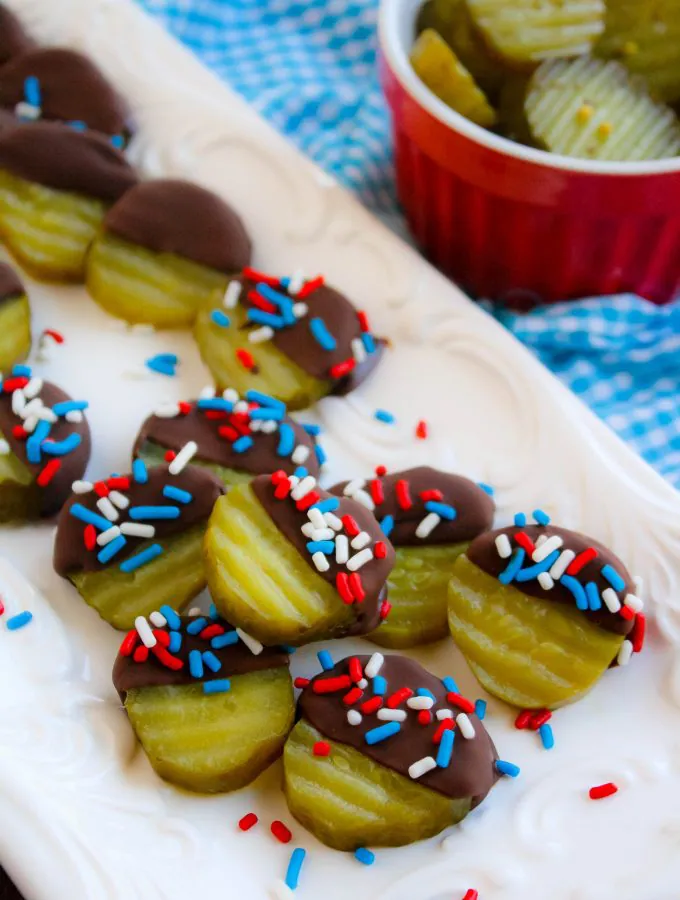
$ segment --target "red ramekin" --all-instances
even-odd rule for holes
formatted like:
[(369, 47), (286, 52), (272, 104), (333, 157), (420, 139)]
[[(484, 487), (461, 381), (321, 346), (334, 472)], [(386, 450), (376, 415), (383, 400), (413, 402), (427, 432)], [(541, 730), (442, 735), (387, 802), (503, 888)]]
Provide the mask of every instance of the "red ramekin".
[(426, 88), (411, 68), (408, 57), (414, 38), (414, 21), (422, 0), (381, 0), (379, 27), (383, 84), (392, 113), (398, 195), (414, 235), (429, 258), (473, 295), (525, 306), (587, 296), (631, 291), (661, 305), (680, 293), (680, 158), (644, 163), (608, 163), (569, 158), (521, 146), (482, 129), (450, 109)]

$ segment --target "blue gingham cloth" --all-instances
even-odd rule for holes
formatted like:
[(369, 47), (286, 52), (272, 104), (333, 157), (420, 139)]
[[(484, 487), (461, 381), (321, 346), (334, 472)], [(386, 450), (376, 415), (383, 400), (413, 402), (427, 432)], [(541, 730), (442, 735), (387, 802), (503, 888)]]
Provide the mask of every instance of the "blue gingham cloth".
[[(406, 233), (395, 198), (387, 111), (381, 94), (376, 65), (376, 21), (378, 0), (138, 0), (141, 4), (304, 152), (351, 189), (396, 232)], [(659, 308), (631, 295), (560, 304), (522, 315), (495, 309), (496, 316), (625, 440), (674, 484), (680, 485), (680, 302)]]

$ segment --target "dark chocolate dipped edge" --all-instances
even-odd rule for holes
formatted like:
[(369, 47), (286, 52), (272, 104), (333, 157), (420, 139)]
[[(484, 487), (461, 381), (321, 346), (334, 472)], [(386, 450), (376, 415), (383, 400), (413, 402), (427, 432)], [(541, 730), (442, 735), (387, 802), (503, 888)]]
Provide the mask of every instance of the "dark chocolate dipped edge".
[(452, 544), (471, 540), (492, 527), (495, 505), (488, 491), (465, 477), (422, 466), (390, 474), (377, 475), (364, 483), (344, 481), (330, 488), (331, 493), (341, 496), (348, 487), (368, 493), (375, 505), (374, 513), (394, 547)]
[[(183, 533), (196, 524), (207, 521), (215, 502), (224, 491), (220, 480), (207, 469), (186, 465), (174, 475), (174, 462), (148, 469), (140, 460), (136, 460), (131, 475), (112, 476), (105, 481), (80, 485), (64, 506), (59, 517), (54, 549), (54, 567), (57, 573), (65, 577), (74, 572), (97, 572), (113, 566), (129, 571), (127, 565), (144, 558), (149, 544), (159, 547), (158, 556), (163, 550), (163, 539)], [(132, 524), (153, 526), (154, 535), (136, 535), (123, 532), (124, 544), (119, 535), (109, 544), (88, 549), (86, 532), (90, 524), (100, 534), (114, 527)], [(172, 509), (177, 518), (155, 518), (158, 508)], [(149, 514), (137, 509), (153, 507), (155, 511)], [(168, 487), (171, 497), (163, 493)]]
[[(417, 783), (452, 799), (471, 797), (473, 808), (481, 802), (499, 778), (495, 764), (498, 757), (495, 747), (483, 724), (473, 711), (473, 704), (455, 693), (451, 693), (440, 679), (430, 673), (414, 660), (401, 656), (376, 654), (356, 657), (350, 668), (350, 657), (340, 661), (334, 667), (315, 676), (303, 690), (299, 698), (299, 710), (302, 716), (327, 738), (352, 747), (376, 762), (408, 778), (410, 766), (428, 757), (437, 758), (438, 746), (433, 739), (442, 729), (442, 719), (437, 719), (437, 712), (450, 711), (456, 719), (454, 744), (449, 764), (432, 768), (417, 778)], [(374, 743), (367, 743), (366, 734), (380, 727), (393, 724), (379, 719), (374, 704), (370, 712), (362, 709), (362, 705), (376, 696), (384, 698), (380, 708), (392, 708), (407, 712), (396, 734)], [(419, 690), (434, 697), (428, 724), (419, 722), (419, 710), (410, 707), (407, 701), (415, 699)], [(352, 725), (347, 717), (350, 711), (361, 718)], [(379, 688), (375, 677), (365, 677), (375, 671), (378, 678), (386, 680)], [(473, 728), (474, 736), (465, 738), (462, 731), (469, 733), (468, 724)], [(367, 682), (362, 690), (362, 678)]]
[(23, 283), (14, 269), (9, 265), (0, 261), (0, 307), (4, 301), (7, 301), (26, 294)]
[(25, 31), (17, 17), (5, 6), (0, 4), (0, 66), (4, 66), (8, 61), (17, 56), (29, 52), (34, 48), (35, 44)]
[(233, 274), (249, 264), (252, 250), (251, 240), (241, 219), (221, 198), (212, 192), (187, 181), (166, 179), (155, 179), (137, 184), (109, 210), (104, 222), (104, 230), (131, 243), (159, 253), (172, 254), (227, 274)]
[[(57, 513), (71, 493), (71, 484), (85, 473), (90, 454), (91, 444), (90, 428), (82, 411), (89, 405), (83, 401), (74, 401), (60, 388), (33, 375), (30, 367), (18, 364), (4, 380), (0, 392), (0, 430), (12, 453), (31, 471), (40, 487), (40, 516), (47, 517)], [(38, 407), (51, 411), (49, 418), (56, 417), (56, 421), (43, 424), (41, 419), (36, 421), (33, 411)], [(57, 452), (51, 451), (50, 444), (59, 444), (65, 441), (65, 449), (72, 443), (73, 449)], [(22, 408), (30, 403), (28, 415), (23, 416), (12, 408)], [(32, 426), (29, 433), (22, 427), (30, 422)], [(35, 453), (35, 461), (29, 461), (29, 453)], [(29, 398), (24, 393), (24, 387), (29, 389)], [(69, 422), (67, 415), (78, 420)]]
[[(386, 580), (395, 562), (395, 552), (390, 542), (384, 537), (373, 514), (359, 502), (345, 498), (337, 498), (318, 486), (314, 478), (308, 475), (305, 480), (306, 490), (303, 498), (294, 498), (298, 481), (296, 477), (290, 478), (282, 472), (269, 476), (265, 475), (257, 476), (251, 483), (253, 492), (275, 525), (314, 571), (337, 590), (341, 601), (352, 607), (355, 617), (354, 624), (343, 633), (357, 635), (372, 632), (385, 616), (384, 597)], [(362, 550), (349, 547), (350, 564), (352, 557), (370, 550), (370, 559), (355, 572), (336, 562), (335, 551), (325, 557), (329, 568), (325, 571), (318, 570), (313, 558), (314, 551), (308, 547), (314, 538), (302, 532), (301, 527), (311, 525), (307, 509), (311, 499), (316, 504), (334, 507), (327, 512), (340, 520), (350, 516), (361, 533), (369, 536), (366, 545)], [(348, 536), (347, 519), (340, 530), (335, 532), (333, 542), (340, 536)], [(359, 582), (364, 595), (359, 601), (352, 585)], [(280, 499), (276, 495), (277, 491), (286, 492), (290, 484), (294, 484), (293, 491)], [(307, 508), (298, 509), (298, 503)]]

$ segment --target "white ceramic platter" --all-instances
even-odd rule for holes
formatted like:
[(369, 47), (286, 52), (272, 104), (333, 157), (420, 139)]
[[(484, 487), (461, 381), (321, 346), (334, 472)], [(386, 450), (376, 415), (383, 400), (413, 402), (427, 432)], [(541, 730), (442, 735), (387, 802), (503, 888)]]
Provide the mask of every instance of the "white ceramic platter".
[[(680, 496), (640, 461), (503, 330), (292, 148), (128, 0), (11, 0), (14, 7), (40, 42), (70, 45), (90, 54), (131, 102), (140, 128), (131, 154), (145, 174), (190, 177), (224, 195), (242, 214), (255, 240), (257, 265), (275, 272), (322, 272), (369, 312), (375, 331), (389, 336), (394, 346), (376, 375), (352, 398), (324, 400), (312, 414), (326, 429), (325, 444), (333, 463), (326, 478), (366, 473), (379, 462), (393, 470), (422, 461), (454, 469), (495, 485), (503, 522), (516, 510), (543, 507), (563, 524), (582, 529), (612, 546), (645, 581), (654, 624), (646, 652), (626, 669), (610, 672), (587, 700), (554, 716), (555, 750), (544, 752), (535, 736), (513, 730), (511, 710), (490, 701), (487, 722), (502, 755), (523, 767), (519, 780), (505, 780), (465, 823), (434, 840), (401, 850), (381, 851), (369, 869), (350, 856), (325, 849), (291, 820), (279, 791), (280, 769), (276, 765), (250, 789), (227, 797), (201, 798), (176, 791), (156, 778), (136, 745), (109, 679), (119, 637), (50, 568), (53, 525), (1, 530), (0, 588), (9, 614), (28, 607), (35, 621), (19, 633), (0, 628), (0, 858), (29, 900), (170, 900), (210, 897), (244, 900), (286, 897), (281, 884), (290, 850), (274, 841), (267, 828), (275, 817), (292, 824), (295, 844), (309, 851), (297, 894), (302, 900), (358, 897), (385, 900), (458, 900), (470, 886), (485, 900), (675, 900), (680, 882)], [(208, 379), (189, 335), (132, 334), (97, 309), (82, 289), (30, 285), (37, 331), (57, 327), (67, 338), (40, 371), (90, 402), (94, 444), (91, 475), (125, 469), (137, 426), (160, 400), (193, 397)], [(416, 654), (438, 674), (454, 673), (470, 696), (480, 694), (460, 657), (449, 643)], [(171, 350), (182, 358), (179, 378), (142, 374), (144, 358)], [(597, 803), (586, 798), (589, 786), (611, 780), (621, 787), (616, 797)], [(317, 671), (313, 648), (295, 654), (295, 675)], [(240, 816), (253, 809), (261, 824), (245, 836), (235, 827)], [(397, 425), (383, 425), (371, 416), (378, 406), (396, 413)], [(430, 423), (431, 439), (417, 442), (413, 428), (421, 417)], [(359, 642), (330, 648), (342, 656)]]

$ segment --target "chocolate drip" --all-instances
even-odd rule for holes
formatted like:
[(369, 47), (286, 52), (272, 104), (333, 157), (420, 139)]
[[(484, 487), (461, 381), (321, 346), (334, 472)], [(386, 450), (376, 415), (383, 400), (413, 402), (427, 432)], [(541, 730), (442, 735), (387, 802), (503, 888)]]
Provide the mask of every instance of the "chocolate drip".
[[(602, 567), (609, 565), (619, 573), (625, 582), (625, 589), (616, 593), (622, 603), (626, 593), (635, 593), (635, 586), (631, 576), (621, 561), (609, 550), (598, 542), (582, 534), (554, 526), (528, 525), (524, 527), (514, 526), (485, 533), (472, 542), (466, 552), (468, 559), (488, 574), (497, 577), (508, 565), (509, 559), (501, 558), (495, 545), (495, 539), (502, 534), (507, 534), (514, 550), (518, 545), (512, 540), (516, 533), (525, 532), (533, 543), (543, 534), (548, 538), (554, 535), (562, 537), (564, 542), (559, 552), (569, 549), (577, 555), (590, 547), (598, 551), (595, 559), (587, 563), (575, 576), (583, 587), (588, 582), (595, 582), (599, 593), (612, 585), (601, 573)], [(537, 578), (522, 582), (512, 581), (512, 586), (523, 593), (540, 599), (563, 603), (575, 607), (574, 595), (558, 580), (549, 591), (542, 588)], [(584, 610), (583, 615), (605, 630), (626, 636), (633, 629), (634, 619), (627, 620), (618, 613), (611, 613), (603, 603), (601, 610)], [(524, 563), (525, 567), (534, 564), (528, 559)]]
[(19, 277), (15, 271), (10, 265), (0, 262), (0, 307), (3, 302), (25, 294), (25, 289)]
[[(332, 669), (318, 674), (303, 691), (299, 699), (299, 712), (324, 736), (352, 747), (374, 761), (407, 777), (409, 768), (415, 762), (428, 756), (437, 757), (437, 746), (433, 742), (433, 736), (441, 724), (434, 715), (430, 725), (419, 724), (417, 712), (403, 703), (397, 708), (408, 711), (398, 733), (376, 744), (367, 744), (365, 737), (366, 733), (386, 723), (378, 719), (375, 714), (364, 714), (359, 725), (351, 725), (347, 719), (348, 708), (360, 709), (360, 703), (373, 697), (370, 684), (360, 701), (349, 707), (341, 700), (350, 688), (328, 693), (315, 693), (314, 683), (349, 674), (348, 659), (344, 659)], [(483, 724), (473, 712), (467, 715), (474, 728), (475, 738), (465, 739), (457, 728), (450, 766), (432, 769), (416, 782), (452, 799), (471, 797), (473, 807), (479, 805), (499, 777), (495, 767), (497, 755), (494, 745)], [(386, 655), (379, 673), (388, 682), (384, 700), (402, 688), (429, 690), (437, 701), (431, 710), (449, 709), (456, 715), (463, 710), (447, 698), (447, 691), (441, 681), (413, 660), (402, 656)], [(370, 656), (358, 656), (363, 669)]]
[(0, 5), (0, 66), (4, 66), (8, 61), (17, 56), (32, 50), (35, 45), (24, 30), (20, 22), (7, 7)]

